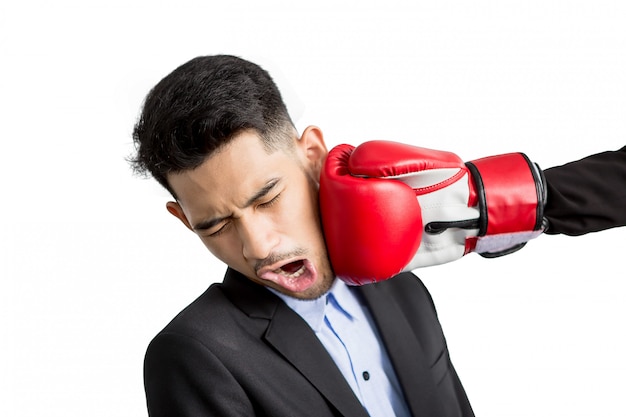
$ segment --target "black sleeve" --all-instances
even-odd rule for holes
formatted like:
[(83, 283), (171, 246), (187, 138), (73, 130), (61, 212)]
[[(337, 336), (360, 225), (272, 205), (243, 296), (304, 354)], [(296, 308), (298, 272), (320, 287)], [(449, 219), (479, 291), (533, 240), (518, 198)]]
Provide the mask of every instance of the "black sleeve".
[(545, 216), (549, 221), (549, 227), (546, 233), (551, 234), (581, 235), (587, 233), (626, 225), (626, 147), (616, 151), (609, 151), (590, 156), (580, 160), (545, 170), (548, 193)]

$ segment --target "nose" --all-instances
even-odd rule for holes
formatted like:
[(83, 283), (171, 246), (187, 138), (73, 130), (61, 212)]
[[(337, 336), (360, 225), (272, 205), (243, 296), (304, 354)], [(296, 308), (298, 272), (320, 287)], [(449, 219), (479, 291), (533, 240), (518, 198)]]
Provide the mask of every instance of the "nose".
[(271, 254), (273, 249), (279, 244), (279, 236), (271, 222), (258, 217), (247, 219), (240, 219), (238, 226), (238, 230), (242, 245), (242, 250), (244, 258), (251, 261), (255, 261), (267, 258)]

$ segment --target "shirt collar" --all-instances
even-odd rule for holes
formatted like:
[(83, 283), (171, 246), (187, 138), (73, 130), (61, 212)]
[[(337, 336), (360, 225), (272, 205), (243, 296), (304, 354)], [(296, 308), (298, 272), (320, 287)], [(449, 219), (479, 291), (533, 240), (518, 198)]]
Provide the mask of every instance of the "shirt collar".
[(359, 317), (362, 312), (360, 304), (357, 298), (345, 283), (339, 279), (335, 279), (330, 291), (317, 299), (309, 300), (298, 299), (281, 293), (274, 289), (266, 287), (272, 292), (282, 299), (289, 307), (303, 318), (316, 333), (319, 332), (323, 323), (327, 308), (335, 308), (352, 320)]

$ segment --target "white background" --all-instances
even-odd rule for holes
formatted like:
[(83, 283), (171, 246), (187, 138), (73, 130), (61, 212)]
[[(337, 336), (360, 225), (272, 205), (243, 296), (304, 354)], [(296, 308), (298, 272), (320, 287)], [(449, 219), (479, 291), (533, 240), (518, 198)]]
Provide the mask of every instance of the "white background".
[[(501, 152), (524, 151), (544, 168), (626, 145), (626, 2), (614, 1), (373, 1), (178, 1), (176, 7), (164, 1), (56, 1), (3, 2), (0, 8), (0, 350), (0, 416), (146, 416), (142, 379), (142, 358), (149, 340), (179, 311), (223, 274), (224, 268), (163, 207), (168, 198), (153, 181), (134, 177), (124, 159), (132, 152), (131, 131), (147, 90), (173, 69), (196, 55), (230, 53), (258, 62), (275, 75), (300, 129), (311, 123), (323, 128), (328, 146), (374, 139), (391, 139), (454, 152), (466, 160)], [(490, 261), (473, 254), (455, 263), (418, 271), (434, 296), (454, 361), (478, 416), (624, 416), (626, 287), (623, 267), (625, 229), (614, 230), (578, 238), (543, 236), (515, 255)]]

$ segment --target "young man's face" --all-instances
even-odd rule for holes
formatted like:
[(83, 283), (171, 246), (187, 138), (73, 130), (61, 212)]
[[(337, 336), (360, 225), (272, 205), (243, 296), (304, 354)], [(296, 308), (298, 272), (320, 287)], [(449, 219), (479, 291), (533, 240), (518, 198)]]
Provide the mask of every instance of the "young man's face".
[(329, 289), (334, 279), (324, 243), (318, 209), (318, 189), (319, 173), (327, 152), (321, 133), (318, 128), (307, 128), (300, 139), (294, 142), (294, 151), (290, 153), (281, 149), (268, 154), (256, 132), (245, 131), (236, 136), (231, 142), (210, 157), (198, 168), (169, 176), (168, 180), (178, 197), (178, 201), (168, 203), (167, 209), (199, 236), (207, 248), (218, 258), (253, 281), (297, 298), (310, 299), (319, 297)]

